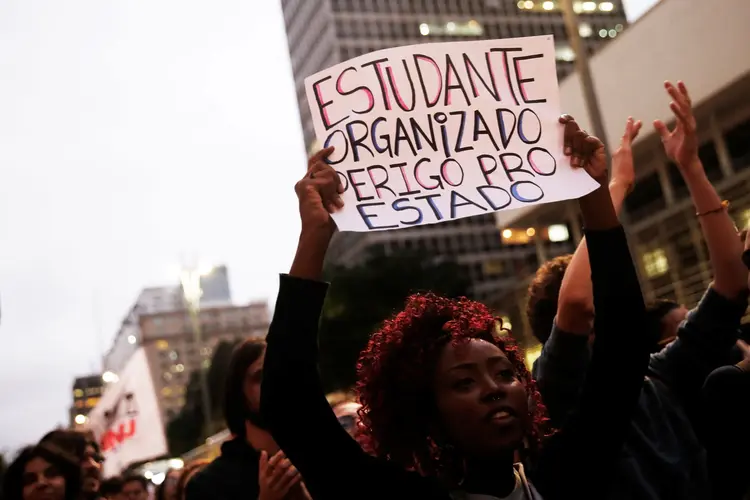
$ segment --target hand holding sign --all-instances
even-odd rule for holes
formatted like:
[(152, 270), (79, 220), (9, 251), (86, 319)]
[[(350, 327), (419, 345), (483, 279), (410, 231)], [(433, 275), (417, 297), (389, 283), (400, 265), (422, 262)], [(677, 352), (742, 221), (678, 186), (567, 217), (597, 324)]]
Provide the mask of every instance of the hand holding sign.
[(563, 159), (563, 131), (557, 122), (560, 108), (556, 74), (554, 39), (550, 36), (469, 42), (424, 44), (377, 51), (329, 68), (306, 79), (305, 84), (316, 136), (324, 146), (336, 146), (336, 151), (326, 158), (340, 179), (345, 208), (332, 214), (340, 230), (359, 231), (383, 230), (429, 224), (531, 205), (581, 197), (598, 186), (583, 170), (571, 169)]
[(607, 179), (607, 169), (605, 152), (603, 143), (596, 137), (589, 135), (586, 131), (582, 130), (574, 118), (569, 115), (563, 115), (559, 118), (559, 122), (564, 125), (564, 154), (570, 157), (571, 166), (574, 168), (581, 168), (587, 172), (590, 176), (601, 184), (606, 183)]
[(334, 229), (334, 225), (329, 214), (333, 213), (343, 206), (340, 194), (343, 190), (339, 179), (332, 167), (325, 162), (326, 158), (333, 152), (334, 148), (330, 147), (316, 152), (308, 161), (308, 170), (304, 178), (296, 184), (295, 189), (299, 199), (299, 207), (303, 232), (310, 231), (317, 231), (323, 229), (332, 233)]

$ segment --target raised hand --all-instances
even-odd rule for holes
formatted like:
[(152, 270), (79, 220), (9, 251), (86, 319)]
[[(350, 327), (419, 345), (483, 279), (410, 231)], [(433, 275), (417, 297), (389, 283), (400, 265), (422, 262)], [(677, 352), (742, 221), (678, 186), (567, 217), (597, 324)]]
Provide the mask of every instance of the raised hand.
[(324, 161), (333, 151), (333, 146), (321, 150), (311, 156), (308, 162), (308, 170), (304, 178), (297, 182), (295, 189), (299, 199), (299, 207), (303, 232), (310, 230), (314, 231), (325, 230), (332, 233), (335, 226), (329, 214), (344, 206), (340, 196), (343, 190), (339, 177), (333, 168)]
[(698, 158), (697, 153), (698, 147), (696, 132), (696, 121), (692, 109), (692, 103), (687, 89), (684, 83), (679, 81), (676, 88), (671, 82), (665, 82), (665, 88), (672, 99), (670, 107), (676, 119), (675, 127), (670, 131), (663, 121), (655, 120), (653, 124), (656, 130), (660, 135), (667, 156), (682, 169), (692, 166)]
[(575, 168), (583, 168), (596, 180), (603, 184), (607, 182), (607, 172), (606, 157), (603, 144), (598, 138), (591, 136), (581, 128), (574, 118), (569, 115), (563, 115), (559, 118), (559, 122), (565, 126), (564, 131), (564, 154), (571, 157), (571, 165)]
[(611, 184), (616, 184), (622, 186), (627, 194), (632, 190), (635, 182), (635, 176), (632, 146), (633, 141), (638, 135), (642, 126), (641, 120), (636, 121), (630, 116), (626, 122), (626, 126), (618, 148), (613, 155), (612, 162), (612, 175)]
[(294, 486), (300, 484), (301, 476), (297, 470), (286, 457), (282, 451), (277, 452), (274, 456), (269, 459), (267, 452), (263, 451), (259, 463), (259, 500), (283, 500)]

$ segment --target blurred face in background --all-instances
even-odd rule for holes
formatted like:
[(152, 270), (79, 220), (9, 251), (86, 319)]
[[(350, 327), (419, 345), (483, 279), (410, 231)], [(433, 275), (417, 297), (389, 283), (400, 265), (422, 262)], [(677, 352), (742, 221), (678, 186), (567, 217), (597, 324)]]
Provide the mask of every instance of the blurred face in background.
[(262, 429), (266, 428), (260, 414), (260, 391), (263, 375), (264, 355), (261, 355), (257, 360), (248, 367), (243, 382), (243, 392), (246, 402), (246, 419), (258, 427)]
[(35, 457), (27, 463), (22, 477), (23, 491), (23, 500), (64, 500), (65, 494), (65, 480), (61, 472), (57, 467), (40, 457)]
[(679, 326), (685, 319), (689, 311), (683, 306), (679, 307), (674, 309), (661, 318), (661, 342), (670, 341), (677, 336)]
[(361, 407), (361, 405), (355, 402), (344, 402), (335, 406), (333, 410), (339, 422), (342, 426), (350, 435), (354, 436), (356, 431), (359, 420), (358, 411)]
[(123, 486), (122, 497), (127, 500), (148, 500), (148, 492), (143, 483), (139, 481), (135, 480), (131, 480), (126, 482)]
[(179, 480), (181, 474), (179, 470), (171, 470), (167, 475), (164, 482), (164, 500), (178, 500), (177, 487)]
[(103, 458), (92, 445), (87, 445), (84, 451), (84, 455), (81, 462), (82, 482), (82, 490), (84, 494), (89, 497), (98, 492), (100, 487)]

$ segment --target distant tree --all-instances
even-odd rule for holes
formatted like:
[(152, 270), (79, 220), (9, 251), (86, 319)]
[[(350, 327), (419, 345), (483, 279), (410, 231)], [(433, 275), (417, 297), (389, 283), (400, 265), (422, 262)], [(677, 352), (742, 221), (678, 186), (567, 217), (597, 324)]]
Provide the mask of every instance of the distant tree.
[(421, 291), (430, 291), (450, 297), (467, 296), (470, 282), (463, 268), (453, 260), (436, 258), (420, 252), (402, 252), (389, 256), (372, 253), (362, 265), (350, 268), (332, 267), (325, 270), (325, 277), (332, 283), (324, 306), (319, 335), (320, 357), (320, 371), (325, 390), (330, 391), (348, 388), (355, 382), (357, 357), (373, 331), (386, 319), (403, 306), (406, 298), (413, 293)]

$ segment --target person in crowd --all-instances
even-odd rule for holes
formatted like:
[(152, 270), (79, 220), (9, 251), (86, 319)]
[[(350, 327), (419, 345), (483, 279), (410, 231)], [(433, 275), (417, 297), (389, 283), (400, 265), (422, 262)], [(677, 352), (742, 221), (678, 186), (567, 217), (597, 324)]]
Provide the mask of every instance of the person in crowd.
[[(651, 336), (642, 328), (647, 314), (624, 232), (619, 223), (606, 184), (606, 164), (603, 143), (582, 131), (571, 117), (560, 117), (564, 128), (564, 149), (574, 167), (585, 168), (601, 186), (579, 200), (589, 242), (598, 335), (593, 346), (594, 354), (577, 414), (561, 429), (549, 437), (544, 407), (525, 367), (522, 354), (509, 335), (499, 335), (496, 320), (485, 305), (466, 299), (451, 300), (429, 293), (410, 296), (404, 309), (375, 332), (358, 360), (358, 397), (363, 406), (361, 413), (364, 450), (341, 428), (323, 393), (317, 370), (317, 328), (328, 285), (320, 281), (325, 255), (335, 228), (329, 213), (341, 207), (339, 175), (324, 161), (334, 148), (327, 148), (311, 156), (308, 173), (297, 185), (302, 226), (297, 252), (289, 274), (282, 276), (265, 359), (261, 410), (274, 438), (301, 473), (313, 498), (352, 498), (392, 498), (598, 499), (609, 489), (610, 478), (637, 400), (649, 355)], [(517, 454), (523, 463), (513, 464)], [(303, 419), (297, 409), (305, 408)]]
[(659, 338), (654, 350), (654, 352), (659, 352), (667, 345), (677, 338), (679, 326), (685, 319), (689, 311), (687, 308), (671, 300), (661, 299), (648, 304), (647, 311), (650, 320), (659, 326)]
[[(583, 243), (575, 255), (561, 255), (547, 262), (540, 267), (529, 287), (526, 314), (532, 333), (542, 345), (546, 344), (553, 330), (554, 318), (558, 314), (560, 294), (563, 278), (571, 267), (577, 272), (583, 274), (588, 268), (588, 254)], [(557, 351), (548, 348), (543, 352), (545, 356), (554, 358), (562, 373), (552, 377), (540, 376), (538, 371), (542, 364), (537, 361), (532, 368), (532, 373), (539, 387), (548, 410), (551, 422), (554, 427), (562, 426), (569, 411), (557, 412), (558, 407), (570, 410), (575, 407), (568, 402), (575, 401), (584, 382), (588, 352), (578, 354), (577, 358), (568, 352), (563, 359), (557, 360)], [(641, 122), (628, 118), (620, 146), (613, 155), (611, 179), (608, 187), (615, 211), (619, 216), (627, 193), (631, 190), (635, 178), (631, 146), (641, 129)], [(586, 294), (586, 302), (575, 311), (590, 331), (589, 325), (593, 322), (593, 307), (590, 296)], [(591, 293), (591, 277), (582, 275), (581, 279), (587, 279), (588, 288), (582, 288), (582, 293)], [(576, 337), (576, 341), (586, 348), (591, 342), (584, 337)], [(573, 261), (583, 262), (585, 269), (581, 271), (581, 266), (572, 265)]]
[(9, 467), (3, 479), (2, 496), (4, 500), (79, 500), (81, 493), (81, 475), (80, 466), (77, 459), (53, 444), (49, 443), (43, 443), (23, 449)]
[(104, 500), (125, 500), (123, 493), (123, 480), (120, 476), (115, 476), (102, 481), (99, 490), (100, 497)]
[(193, 477), (189, 482), (185, 481), (185, 499), (190, 500), (217, 499), (231, 499), (260, 496), (262, 500), (286, 498), (284, 494), (289, 493), (290, 498), (305, 494), (299, 476), (274, 441), (260, 412), (260, 391), (266, 346), (264, 340), (248, 339), (237, 347), (230, 360), (224, 395), (224, 413), (227, 425), (233, 437), (222, 445), (220, 456)]
[(724, 500), (742, 500), (750, 495), (750, 479), (747, 474), (750, 469), (750, 456), (743, 451), (750, 448), (750, 434), (746, 432), (747, 418), (750, 413), (750, 348), (744, 340), (737, 340), (737, 346), (743, 355), (743, 359), (734, 365), (727, 365), (716, 369), (707, 378), (703, 386), (702, 403), (713, 410), (708, 413), (705, 423), (704, 439), (706, 444), (709, 474), (714, 490), (714, 498)]
[(342, 427), (352, 436), (356, 437), (358, 433), (359, 417), (358, 412), (361, 408), (361, 405), (352, 399), (346, 399), (336, 403), (331, 406), (336, 417)]
[[(747, 415), (750, 415), (750, 400), (747, 396), (750, 392), (750, 348), (747, 342), (747, 328), (744, 324), (735, 346), (740, 355), (738, 360), (733, 359), (731, 364), (716, 368), (705, 380), (702, 395), (703, 407), (712, 409), (706, 415), (703, 422), (702, 437), (706, 447), (709, 475), (714, 491), (714, 498), (725, 500), (738, 500), (750, 498), (750, 478), (747, 473), (750, 469), (750, 455), (739, 451), (750, 449), (750, 435), (746, 431)], [(750, 238), (747, 238), (747, 231), (742, 231), (745, 238), (745, 245), (742, 261), (750, 270)]]
[(177, 491), (177, 484), (181, 476), (181, 470), (175, 469), (170, 469), (166, 472), (164, 481), (157, 487), (155, 495), (155, 500), (178, 500)]
[[(679, 325), (676, 339), (651, 356), (647, 377), (643, 380), (640, 398), (620, 460), (611, 499), (711, 499), (711, 486), (707, 470), (705, 451), (696, 433), (702, 407), (701, 390), (706, 377), (716, 368), (726, 363), (736, 338), (740, 320), (747, 306), (747, 272), (741, 261), (742, 245), (724, 204), (708, 180), (698, 157), (695, 124), (688, 92), (684, 84), (666, 83), (666, 89), (673, 100), (671, 107), (677, 120), (675, 128), (670, 132), (662, 122), (655, 122), (668, 157), (677, 164), (690, 191), (709, 252), (715, 279), (698, 306)], [(592, 333), (598, 336), (603, 333), (596, 322), (599, 311), (592, 294), (592, 271), (587, 262), (587, 243), (585, 239), (578, 247), (562, 279), (555, 322), (537, 363), (536, 373), (543, 398), (555, 423), (564, 423), (580, 403), (580, 395), (591, 363), (588, 342)], [(621, 175), (613, 164), (613, 189), (625, 177), (620, 190), (625, 193), (632, 187), (632, 154)], [(630, 151), (632, 134), (625, 133), (621, 149)], [(620, 312), (624, 319), (630, 313), (624, 306)], [(644, 325), (654, 324), (653, 315)], [(702, 408), (711, 414), (712, 409)]]
[(52, 443), (79, 459), (82, 475), (82, 493), (84, 500), (94, 500), (99, 498), (99, 490), (101, 481), (102, 467), (104, 459), (100, 452), (99, 445), (90, 433), (74, 430), (57, 429), (48, 433), (41, 439), (40, 443)]
[(124, 477), (122, 481), (122, 497), (126, 500), (147, 500), (149, 496), (149, 482), (143, 475), (137, 474), (129, 474)]
[(213, 462), (207, 459), (198, 459), (200, 460), (195, 460), (189, 463), (180, 471), (180, 475), (177, 482), (175, 490), (175, 497), (179, 500), (185, 500), (188, 498), (187, 487), (196, 476), (203, 470)]
[(557, 313), (558, 299), (563, 276), (568, 267), (573, 256), (571, 253), (553, 258), (542, 265), (537, 271), (529, 287), (526, 311), (531, 331), (540, 344), (544, 345), (549, 337), (554, 318)]

